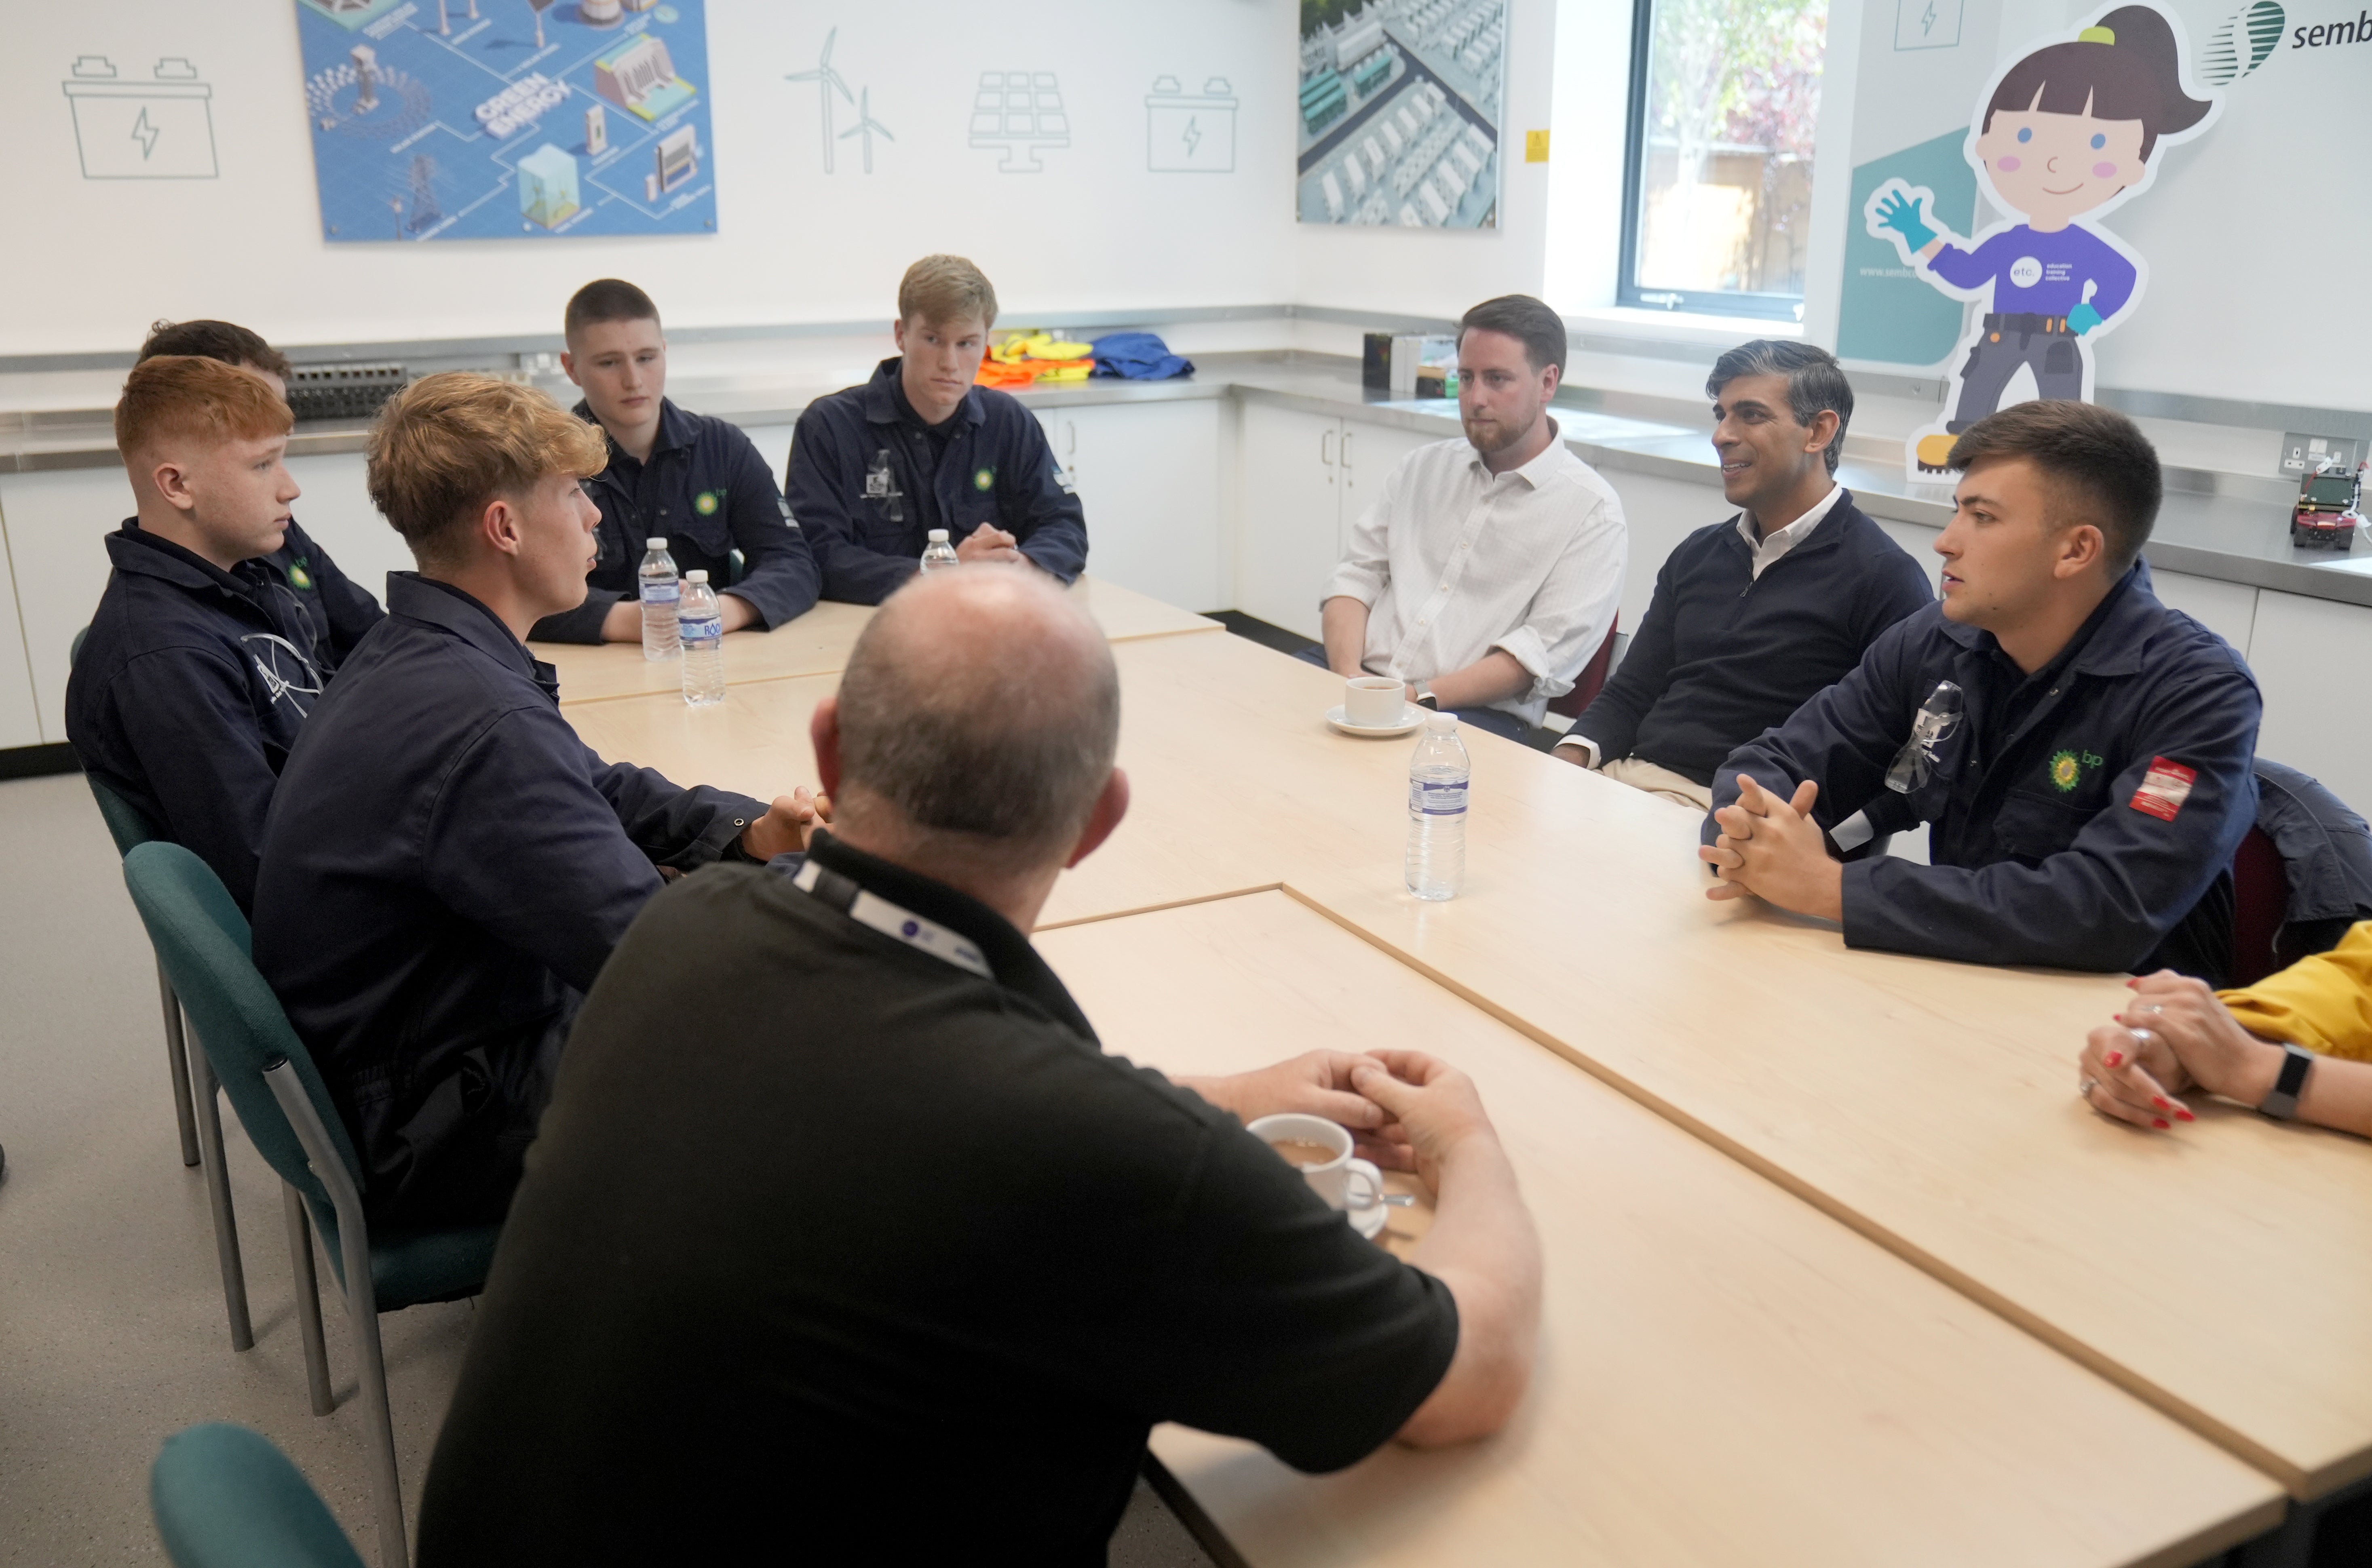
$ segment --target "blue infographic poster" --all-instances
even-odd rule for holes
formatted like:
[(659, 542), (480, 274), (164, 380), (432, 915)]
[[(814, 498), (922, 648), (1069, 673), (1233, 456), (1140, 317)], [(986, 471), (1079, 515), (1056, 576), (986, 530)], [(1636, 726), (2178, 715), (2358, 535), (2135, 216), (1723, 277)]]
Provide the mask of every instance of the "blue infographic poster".
[(328, 241), (378, 242), (715, 232), (716, 217), (703, 0), (296, 0), (323, 229)]

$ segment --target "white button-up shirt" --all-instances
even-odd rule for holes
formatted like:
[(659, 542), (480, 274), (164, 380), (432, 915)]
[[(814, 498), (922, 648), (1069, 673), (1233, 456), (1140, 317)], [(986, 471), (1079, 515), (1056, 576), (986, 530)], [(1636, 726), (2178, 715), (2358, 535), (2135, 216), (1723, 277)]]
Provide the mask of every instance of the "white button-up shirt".
[(1768, 531), (1759, 538), (1750, 514), (1741, 511), (1735, 523), (1751, 555), (1751, 576), (1758, 580), (1767, 568), (1808, 537), (1831, 511), (1843, 493), (1842, 487), (1833, 483), (1826, 495), (1788, 526)]
[(1471, 444), (1461, 437), (1420, 447), (1401, 460), (1351, 531), (1346, 558), (1328, 581), (1321, 598), (1350, 596), (1369, 607), (1363, 668), (1410, 681), (1434, 679), (1504, 648), (1533, 677), (1529, 689), (1494, 705), (1537, 725), (1551, 700), (1572, 690), (1575, 678), (1604, 641), (1619, 609), (1627, 561), (1627, 530), (1620, 501), (1604, 480), (1553, 436), (1546, 450), (1518, 469), (1494, 476)]

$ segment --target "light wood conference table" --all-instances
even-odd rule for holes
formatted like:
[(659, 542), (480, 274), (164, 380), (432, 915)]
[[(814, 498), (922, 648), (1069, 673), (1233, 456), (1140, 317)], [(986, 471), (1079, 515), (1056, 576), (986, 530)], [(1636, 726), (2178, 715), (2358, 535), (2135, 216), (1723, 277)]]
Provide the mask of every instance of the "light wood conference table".
[[(873, 613), (872, 607), (825, 601), (784, 625), (765, 632), (745, 631), (727, 635), (723, 644), (727, 686), (836, 672), (843, 668), (857, 636)], [(564, 706), (625, 697), (680, 694), (681, 668), (680, 662), (645, 660), (635, 644), (588, 645), (533, 643), (531, 652), (555, 666)], [(1083, 575), (1071, 589), (1114, 641), (1221, 629), (1218, 622), (1124, 587)]]
[(1236, 1073), (1316, 1048), (1358, 1051), (1384, 1040), (1421, 1044), (1473, 1075), (1506, 1143), (1541, 1233), (1546, 1268), (1542, 1338), (1535, 1383), (1510, 1430), (1471, 1450), (1423, 1454), (1391, 1446), (1342, 1474), (1305, 1478), (1250, 1444), (1168, 1426), (1156, 1432), (1156, 1453), (1250, 1564), (2183, 1564), (2272, 1526), (2282, 1504), (2272, 1481), (1484, 1014), (1279, 890), (1050, 930), (1037, 940), (1111, 1051), (1179, 1074)]
[[(1420, 904), (1400, 884), (1408, 744), (1336, 737), (1319, 717), (1341, 689), (1326, 673), (1226, 635), (1116, 644), (1124, 692), (1121, 760), (1134, 785), (1132, 816), (1108, 845), (1057, 883), (1046, 926), (1280, 886), (1547, 1047), (2126, 1388), (2310, 1499), (2372, 1470), (2372, 1145), (2207, 1104), (2198, 1125), (2153, 1138), (2095, 1119), (2075, 1098), (2076, 1049), (2128, 995), (2117, 979), (1940, 963), (1845, 949), (1834, 930), (1759, 906), (1705, 901), (1693, 814), (1487, 734), (1466, 737), (1475, 766), (1465, 889), (1455, 901)], [(721, 708), (692, 714), (672, 700), (596, 703), (570, 714), (596, 749), (694, 780), (770, 794), (812, 779), (806, 715), (836, 681), (827, 677), (736, 690)]]

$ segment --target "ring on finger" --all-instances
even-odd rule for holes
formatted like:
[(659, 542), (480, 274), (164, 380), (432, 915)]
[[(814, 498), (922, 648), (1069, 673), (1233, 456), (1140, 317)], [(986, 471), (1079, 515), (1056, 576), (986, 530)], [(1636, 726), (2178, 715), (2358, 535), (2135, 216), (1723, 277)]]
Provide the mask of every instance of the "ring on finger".
[(2078, 1087), (2079, 1097), (2087, 1101), (2099, 1084), (2097, 1079), (2087, 1076), (2080, 1080)]

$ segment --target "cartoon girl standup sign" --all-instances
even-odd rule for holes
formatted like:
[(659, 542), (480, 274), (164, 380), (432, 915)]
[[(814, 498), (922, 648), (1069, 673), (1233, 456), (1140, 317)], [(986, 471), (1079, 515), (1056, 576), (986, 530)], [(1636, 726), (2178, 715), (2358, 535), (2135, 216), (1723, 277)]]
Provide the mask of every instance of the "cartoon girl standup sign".
[(1932, 192), (1890, 180), (1873, 194), (1865, 214), (1870, 234), (1895, 241), (1907, 262), (1947, 295), (1986, 303), (1948, 391), (1948, 419), (1913, 438), (1907, 466), (1912, 477), (1943, 472), (1956, 435), (1992, 412), (2020, 366), (2030, 368), (2041, 399), (2091, 400), (2094, 366), (2084, 339), (2127, 319), (2146, 281), (2145, 262), (2115, 236), (2092, 225), (2110, 209), (2149, 185), (2164, 145), (2199, 134), (2212, 122), (2221, 100), (2193, 97), (2183, 87), (2185, 49), (2171, 19), (2148, 5), (2112, 9), (2069, 41), (2050, 43), (2014, 62), (1998, 77), (1972, 125), (1966, 150), (1994, 205), (2025, 220), (1998, 224), (1966, 244), (1937, 226)]

